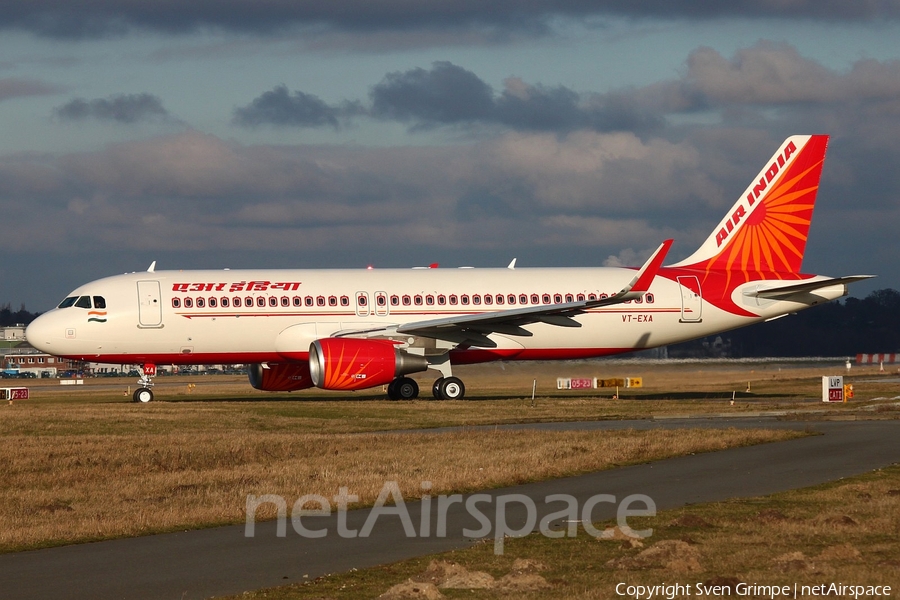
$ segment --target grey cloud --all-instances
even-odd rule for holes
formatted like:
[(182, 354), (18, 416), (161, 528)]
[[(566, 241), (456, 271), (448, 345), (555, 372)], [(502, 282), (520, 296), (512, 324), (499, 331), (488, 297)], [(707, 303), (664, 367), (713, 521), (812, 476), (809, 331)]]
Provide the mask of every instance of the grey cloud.
[(641, 18), (702, 19), (729, 17), (847, 20), (896, 19), (900, 16), (900, 2), (893, 0), (739, 0), (728, 2), (698, 2), (691, 0), (537, 0), (526, 2), (507, 0), (487, 3), (480, 0), (437, 0), (429, 2), (390, 0), (374, 3), (368, 0), (350, 0), (339, 2), (298, 2), (294, 0), (269, 0), (263, 3), (252, 0), (199, 0), (192, 2), (149, 3), (139, 0), (33, 0), (26, 2), (3, 0), (3, 28), (23, 30), (42, 36), (62, 38), (87, 38), (125, 34), (135, 28), (177, 34), (213, 29), (266, 35), (294, 28), (357, 32), (470, 30), (484, 28), (506, 31), (546, 32), (554, 19), (617, 16)]
[(851, 103), (895, 102), (900, 93), (900, 61), (881, 62), (870, 59), (857, 61), (848, 72), (834, 70), (801, 55), (796, 48), (787, 44), (762, 41), (751, 47), (739, 50), (730, 60), (711, 48), (700, 48), (692, 52), (686, 62), (686, 72), (682, 78), (653, 84), (633, 91), (631, 102), (665, 113), (685, 113), (719, 108), (795, 106), (802, 107)]
[(436, 62), (430, 71), (418, 68), (403, 72), (390, 73), (370, 91), (373, 115), (380, 118), (406, 122), (414, 120), (425, 125), (454, 123), (489, 119), (494, 111), (493, 90), (473, 73), (448, 62)]
[(239, 108), (234, 111), (233, 123), (245, 126), (256, 126), (265, 124), (309, 127), (328, 126), (338, 129), (341, 120), (361, 113), (362, 110), (358, 103), (345, 103), (340, 106), (329, 106), (317, 96), (298, 91), (291, 94), (285, 85), (280, 85), (256, 98), (247, 106)]
[(628, 102), (629, 98), (620, 94), (582, 95), (563, 86), (530, 85), (517, 78), (507, 78), (502, 94), (497, 95), (492, 87), (472, 72), (446, 61), (434, 62), (431, 69), (416, 68), (387, 74), (382, 81), (372, 87), (369, 94), (370, 106), (365, 109), (360, 102), (346, 102), (337, 106), (329, 106), (314, 95), (298, 91), (291, 95), (285, 86), (280, 86), (261, 95), (249, 105), (235, 111), (235, 122), (242, 125), (258, 125), (264, 123), (276, 125), (310, 126), (330, 125), (337, 128), (339, 118), (366, 115), (378, 119), (409, 123), (413, 130), (450, 126), (497, 125), (524, 131), (547, 131), (566, 132), (581, 129), (604, 131), (634, 130), (643, 131), (661, 127), (662, 117), (636, 108)]
[(338, 126), (339, 120), (363, 116), (409, 124), (412, 131), (447, 126), (466, 128), (488, 125), (520, 131), (550, 131), (562, 134), (582, 130), (607, 132), (629, 131), (645, 135), (666, 131), (672, 116), (714, 111), (729, 123), (767, 127), (780, 118), (799, 124), (824, 118), (816, 112), (844, 109), (848, 112), (840, 120), (843, 124), (871, 122), (874, 117), (900, 114), (900, 61), (859, 60), (847, 71), (834, 70), (803, 56), (792, 46), (763, 41), (728, 58), (709, 48), (698, 48), (686, 59), (684, 76), (676, 79), (603, 93), (577, 92), (566, 87), (529, 84), (516, 77), (507, 78), (500, 94), (473, 72), (446, 61), (435, 62), (430, 69), (417, 68), (388, 74), (370, 89), (368, 107), (357, 101), (330, 105), (311, 94), (299, 91), (292, 94), (283, 85), (263, 94), (247, 106), (236, 110), (234, 122), (244, 125)]
[(368, 108), (358, 101), (329, 105), (316, 96), (302, 91), (291, 92), (283, 85), (263, 93), (248, 105), (235, 110), (233, 122), (245, 126), (269, 125), (308, 127), (330, 126), (337, 129), (341, 121), (360, 116), (411, 124), (412, 130), (449, 126), (496, 125), (523, 131), (547, 131), (566, 132), (581, 129), (601, 131), (648, 131), (663, 126), (662, 116), (638, 108), (623, 94), (580, 94), (563, 86), (530, 85), (517, 78), (506, 79), (504, 91), (497, 96), (492, 87), (472, 72), (446, 61), (438, 61), (429, 70), (418, 68), (388, 74), (370, 90)]
[(153, 95), (146, 93), (140, 94), (118, 95), (103, 99), (86, 100), (81, 98), (77, 98), (55, 109), (55, 113), (63, 120), (81, 120), (91, 118), (129, 124), (145, 120), (164, 119), (169, 116), (160, 99)]

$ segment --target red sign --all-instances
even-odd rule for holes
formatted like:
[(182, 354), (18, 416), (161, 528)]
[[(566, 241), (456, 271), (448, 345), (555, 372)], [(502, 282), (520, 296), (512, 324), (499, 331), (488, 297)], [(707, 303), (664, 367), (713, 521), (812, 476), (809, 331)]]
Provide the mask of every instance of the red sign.
[(572, 378), (570, 381), (570, 389), (591, 389), (594, 387), (593, 382), (594, 380), (590, 378)]
[(148, 376), (155, 376), (157, 373), (157, 369), (155, 364), (145, 364), (143, 368), (144, 374)]
[(29, 392), (28, 388), (6, 388), (4, 389), (0, 389), (0, 399), (13, 400), (25, 400), (29, 398)]

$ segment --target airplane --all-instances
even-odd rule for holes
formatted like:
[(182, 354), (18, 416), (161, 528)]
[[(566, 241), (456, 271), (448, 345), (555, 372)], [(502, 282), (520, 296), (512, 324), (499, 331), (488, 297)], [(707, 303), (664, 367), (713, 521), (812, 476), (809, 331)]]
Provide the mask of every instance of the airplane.
[(453, 366), (491, 361), (577, 359), (607, 356), (676, 343), (784, 316), (847, 295), (847, 284), (873, 276), (824, 277), (800, 272), (829, 136), (797, 135), (786, 139), (695, 253), (673, 265), (662, 265), (673, 241), (666, 239), (640, 268), (517, 268), (514, 261), (505, 268), (457, 268), (371, 269), (155, 271), (155, 261), (147, 271), (107, 277), (76, 288), (59, 305), (31, 322), (25, 334), (30, 344), (40, 351), (74, 360), (144, 365), (144, 372), (132, 400), (150, 402), (157, 365), (249, 364), (249, 384), (263, 391), (291, 391), (314, 387), (330, 390), (352, 391), (386, 385), (390, 399), (415, 399), (420, 389), (410, 374), (434, 371), (432, 394), (436, 399), (463, 399), (465, 383), (453, 374)]

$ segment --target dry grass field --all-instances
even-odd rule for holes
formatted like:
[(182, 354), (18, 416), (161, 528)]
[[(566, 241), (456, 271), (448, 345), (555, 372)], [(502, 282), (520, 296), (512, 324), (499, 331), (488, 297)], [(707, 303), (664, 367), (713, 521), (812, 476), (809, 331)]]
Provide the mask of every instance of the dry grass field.
[[(646, 418), (694, 414), (749, 414), (787, 412), (808, 418), (894, 418), (900, 413), (898, 375), (854, 368), (846, 380), (855, 385), (856, 397), (846, 404), (826, 405), (819, 401), (821, 376), (844, 374), (844, 364), (582, 362), (471, 366), (457, 371), (468, 385), (467, 400), (390, 402), (377, 390), (347, 395), (311, 390), (289, 394), (271, 394), (252, 390), (242, 376), (157, 377), (156, 402), (141, 406), (130, 402), (131, 379), (89, 379), (81, 386), (61, 386), (57, 380), (29, 380), (33, 398), (0, 408), (0, 552), (243, 521), (246, 494), (332, 494), (345, 485), (370, 505), (386, 479), (399, 481), (404, 497), (416, 498), (423, 480), (433, 481), (432, 494), (447, 494), (550, 478), (674, 455), (782, 439), (795, 433), (740, 430), (672, 432), (560, 432), (463, 430), (452, 433), (377, 433), (386, 431), (519, 422)], [(809, 542), (824, 532), (862, 533), (840, 520), (844, 514), (859, 524), (871, 517), (847, 509), (868, 493), (865, 510), (894, 512), (881, 526), (896, 535), (900, 474), (893, 472), (834, 494), (833, 503), (797, 492), (800, 504), (775, 504), (770, 514), (766, 499), (699, 509), (709, 526), (672, 525), (661, 528), (654, 540), (677, 539), (697, 549), (701, 570), (689, 577), (751, 577), (756, 571), (735, 562), (733, 548), (746, 552), (740, 535), (792, 553), (799, 546), (804, 557), (784, 558), (787, 568), (828, 569), (833, 563), (819, 554), (868, 557), (880, 547), (874, 533), (847, 550), (836, 540), (821, 548)], [(610, 560), (638, 554), (639, 550), (578, 538), (543, 548), (543, 540), (527, 538), (509, 546), (546, 564), (551, 597), (612, 597), (593, 584), (594, 571)], [(601, 389), (587, 393), (556, 390), (556, 377), (643, 377), (640, 389)], [(352, 578), (341, 584), (368, 591), (351, 597), (367, 597), (425, 569), (428, 564), (414, 561), (386, 568), (369, 588)], [(456, 557), (471, 570), (481, 564), (497, 578), (511, 570), (514, 553), (494, 559), (488, 550), (477, 548)], [(339, 595), (323, 581), (314, 594), (309, 587), (285, 592), (289, 598)], [(777, 568), (750, 553), (739, 563), (766, 571)], [(627, 580), (653, 579), (643, 567), (620, 573)], [(447, 597), (475, 597), (470, 590), (449, 591)], [(421, 378), (424, 395), (431, 381)]]

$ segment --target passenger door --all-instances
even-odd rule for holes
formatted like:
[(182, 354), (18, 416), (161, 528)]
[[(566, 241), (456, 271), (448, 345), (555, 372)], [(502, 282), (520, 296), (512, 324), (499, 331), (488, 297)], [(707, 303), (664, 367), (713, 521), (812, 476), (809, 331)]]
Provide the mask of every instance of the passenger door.
[(162, 309), (161, 302), (160, 285), (158, 281), (138, 281), (137, 286), (139, 305), (139, 327), (146, 328), (157, 328), (162, 327)]

